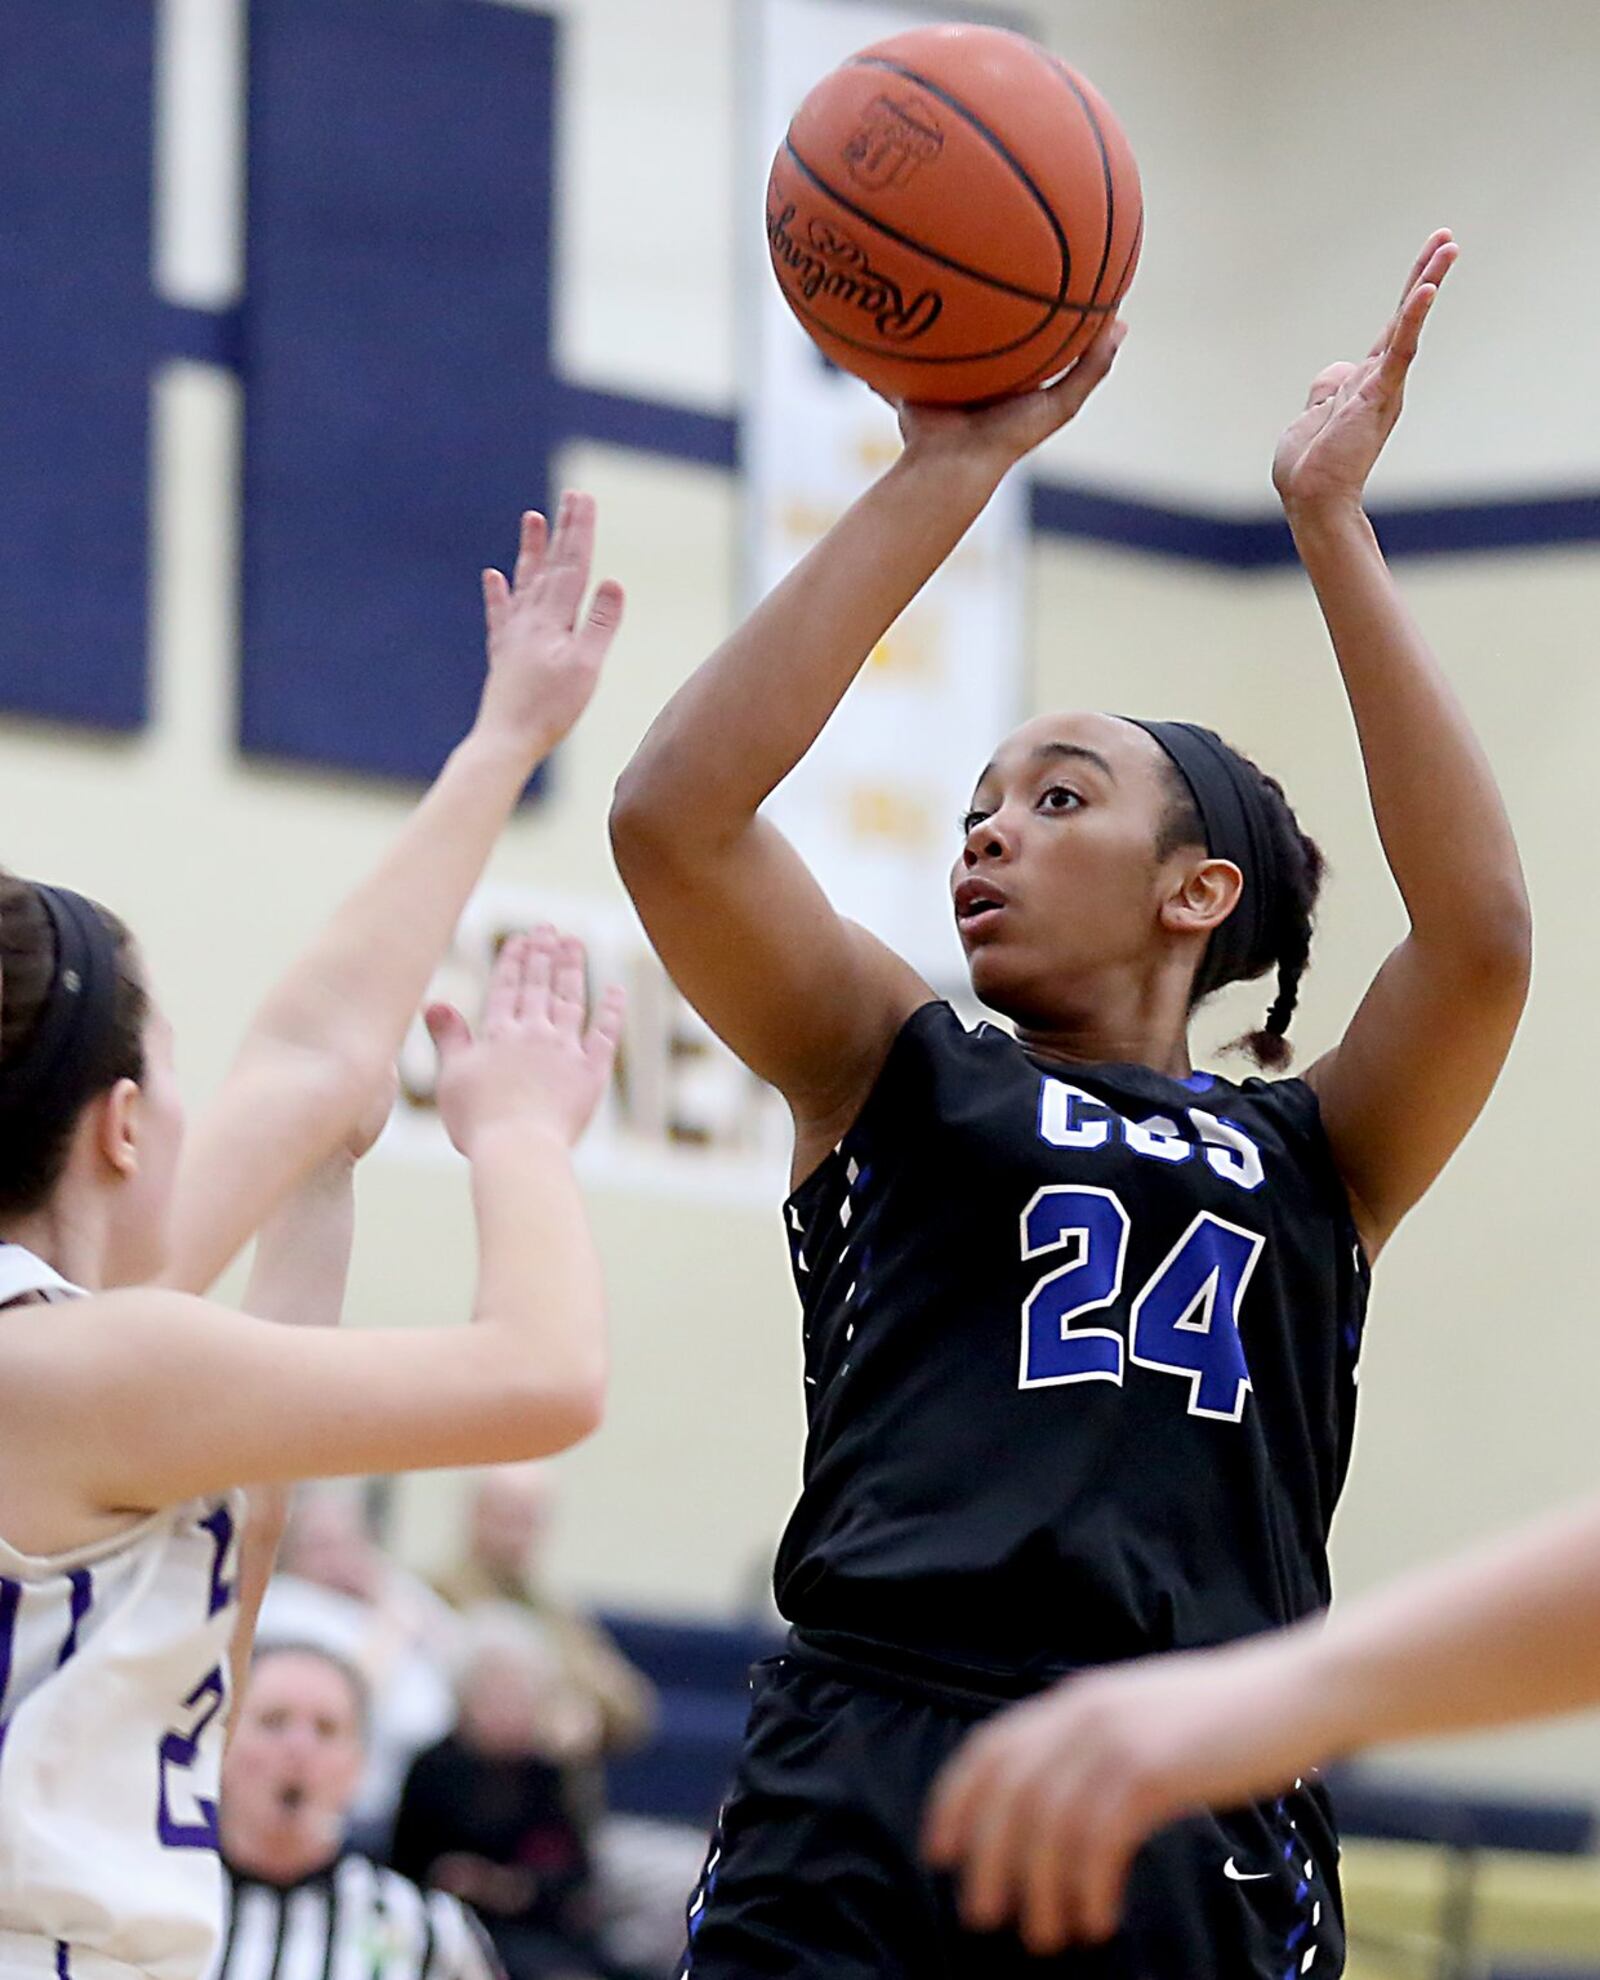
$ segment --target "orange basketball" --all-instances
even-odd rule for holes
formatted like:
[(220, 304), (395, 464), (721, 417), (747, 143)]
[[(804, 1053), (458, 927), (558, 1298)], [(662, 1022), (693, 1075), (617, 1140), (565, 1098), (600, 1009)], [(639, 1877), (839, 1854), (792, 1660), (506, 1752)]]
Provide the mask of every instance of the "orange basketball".
[(1123, 296), (1135, 270), (1142, 237), (1142, 196), (1132, 150), (1109, 108), (1087, 80), (1023, 35), (985, 25), (916, 28), (865, 48), (821, 81), (802, 102), (774, 159), (767, 194), (767, 229), (774, 269), (788, 303), (825, 355), (890, 398), (970, 404), (1023, 391), (1050, 380), (1079, 354)]

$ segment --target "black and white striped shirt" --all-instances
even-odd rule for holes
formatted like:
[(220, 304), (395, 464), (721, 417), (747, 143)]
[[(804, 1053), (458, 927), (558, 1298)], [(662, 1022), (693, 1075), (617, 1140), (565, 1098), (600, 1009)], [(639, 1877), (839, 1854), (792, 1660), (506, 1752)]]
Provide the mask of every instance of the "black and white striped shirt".
[(225, 1930), (212, 1980), (505, 1980), (497, 1956), (477, 1919), (460, 1901), (440, 1891), (424, 1892), (404, 1877), (357, 1854), (346, 1854), (316, 1873), (286, 1888), (260, 1881), (227, 1867), (229, 1888)]

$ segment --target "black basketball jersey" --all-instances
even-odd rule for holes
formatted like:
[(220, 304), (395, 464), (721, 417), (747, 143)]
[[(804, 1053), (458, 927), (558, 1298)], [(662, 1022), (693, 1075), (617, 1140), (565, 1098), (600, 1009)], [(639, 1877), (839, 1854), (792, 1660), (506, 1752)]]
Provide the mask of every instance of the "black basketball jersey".
[(1348, 1461), (1368, 1272), (1312, 1092), (1301, 1080), (1175, 1079), (1136, 1065), (1048, 1066), (989, 1024), (969, 1032), (948, 1004), (928, 1003), (907, 1020), (855, 1125), (785, 1206), (794, 1270), (803, 1305), (808, 1426), (802, 1496), (781, 1545), (775, 1582), (781, 1611), (804, 1632), (890, 1648), (952, 1676), (1020, 1689), (1065, 1668), (1234, 1638), (1305, 1616), (1330, 1596), (1325, 1541)]

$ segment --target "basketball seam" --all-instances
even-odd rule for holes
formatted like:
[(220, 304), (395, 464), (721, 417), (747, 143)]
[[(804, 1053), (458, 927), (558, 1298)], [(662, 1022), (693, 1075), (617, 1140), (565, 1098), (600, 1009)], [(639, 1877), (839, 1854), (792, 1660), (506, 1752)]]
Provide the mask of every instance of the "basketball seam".
[[(1062, 271), (1056, 301), (1058, 307), (1068, 304), (1072, 269), (1071, 247), (1054, 209), (1032, 176), (994, 131), (963, 103), (910, 67), (883, 57), (864, 56), (855, 58), (845, 66), (868, 67), (899, 75), (943, 103), (971, 126), (1009, 166), (1036, 202), (1057, 242)], [(1104, 147), (1096, 125), (1095, 134), (1104, 157)]]
[(1114, 310), (1119, 305), (1121, 296), (1125, 290), (1129, 279), (1129, 274), (1141, 247), (1144, 222), (1142, 210), (1132, 242), (1125, 257), (1121, 273), (1114, 287), (1114, 292), (1118, 298), (1118, 302), (1099, 306), (1102, 311)]
[(915, 252), (936, 265), (992, 288), (1038, 305), (1046, 311), (1045, 316), (1030, 334), (1036, 334), (1063, 305), (1063, 299), (1008, 282), (966, 265), (887, 224), (868, 209), (859, 205), (840, 192), (798, 152), (790, 135), (786, 134), (783, 149), (798, 169), (820, 190), (836, 201), (843, 209), (888, 238)]
[(1085, 310), (1079, 314), (1077, 322), (1046, 359), (1031, 372), (1025, 375), (1008, 389), (1008, 396), (1030, 390), (1048, 378), (1064, 352), (1082, 328), (1085, 318), (1093, 314), (1107, 314), (1105, 306), (1101, 306), (1098, 310)]
[[(1028, 390), (1049, 377), (1051, 369), (1078, 333), (1085, 317), (1097, 315), (1102, 316), (1114, 313), (1119, 303), (1113, 303), (1088, 306), (1081, 312), (1073, 329), (1055, 348), (1050, 357), (1032, 372), (1024, 376), (1012, 389), (1017, 392)], [(1134, 237), (1124, 261), (1122, 272), (1115, 286), (1119, 297), (1142, 240), (1144, 220), (1142, 210)]]
[(1104, 240), (1099, 270), (1089, 292), (1091, 299), (1099, 295), (1101, 283), (1104, 279), (1114, 236), (1116, 203), (1114, 175), (1103, 130), (1096, 114), (1069, 66), (1049, 50), (1041, 50), (1072, 92), (1092, 131), (1100, 154), (1104, 181), (1106, 210)]

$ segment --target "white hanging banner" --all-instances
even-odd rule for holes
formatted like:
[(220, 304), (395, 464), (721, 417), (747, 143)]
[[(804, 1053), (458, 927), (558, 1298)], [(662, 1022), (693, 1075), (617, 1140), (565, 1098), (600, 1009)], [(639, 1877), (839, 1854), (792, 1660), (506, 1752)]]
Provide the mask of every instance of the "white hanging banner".
[[(587, 947), (591, 997), (607, 984), (619, 984), (628, 992), (623, 1034), (608, 1090), (578, 1149), (577, 1166), (586, 1180), (651, 1195), (683, 1196), (768, 1207), (780, 1200), (786, 1187), (793, 1126), (781, 1098), (734, 1057), (672, 985), (631, 909), (615, 901), (491, 881), (474, 892), (424, 1002), (453, 1002), (475, 1027), (479, 1023), (495, 957), (507, 936), (547, 920), (582, 937)], [(419, 1014), (398, 1054), (399, 1096), (380, 1146), (387, 1155), (430, 1162), (455, 1161), (436, 1105), (438, 1059)]]
[[(1014, 474), (953, 556), (887, 635), (807, 760), (770, 799), (767, 812), (797, 846), (840, 911), (870, 927), (940, 988), (962, 981), (965, 974), (949, 903), (948, 872), (958, 848), (958, 822), (993, 745), (1019, 720), (1023, 698), (1026, 487)], [(758, 0), (759, 37), (747, 116), (744, 229), (749, 244), (750, 343), (743, 434), (749, 602), (767, 594), (899, 452), (894, 413), (859, 381), (828, 366), (794, 318), (769, 268), (762, 203), (770, 161), (800, 100), (825, 73), (870, 42), (943, 17), (922, 9), (845, 0)]]

